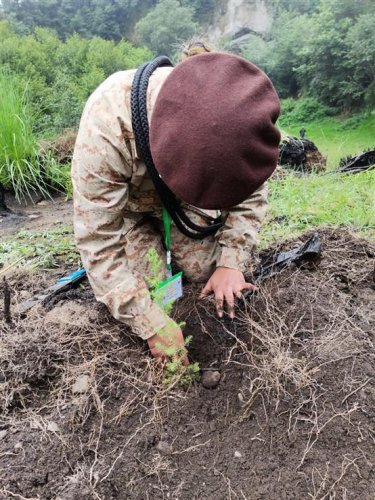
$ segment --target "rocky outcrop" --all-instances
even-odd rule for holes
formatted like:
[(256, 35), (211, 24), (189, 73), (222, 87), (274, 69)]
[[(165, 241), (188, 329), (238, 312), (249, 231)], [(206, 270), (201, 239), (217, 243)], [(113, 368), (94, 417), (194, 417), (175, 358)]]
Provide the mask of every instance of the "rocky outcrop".
[(273, 10), (270, 0), (218, 0), (212, 21), (207, 28), (207, 36), (212, 43), (216, 44), (220, 41), (225, 40), (234, 46), (240, 46), (247, 42), (250, 35), (255, 33), (262, 35), (266, 34), (269, 30), (272, 24), (273, 18)]

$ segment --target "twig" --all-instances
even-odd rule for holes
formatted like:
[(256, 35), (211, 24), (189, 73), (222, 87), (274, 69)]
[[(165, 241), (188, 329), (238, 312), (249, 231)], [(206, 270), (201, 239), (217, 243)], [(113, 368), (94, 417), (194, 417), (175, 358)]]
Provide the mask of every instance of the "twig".
[(347, 400), (350, 397), (363, 388), (372, 380), (372, 377), (369, 377), (365, 382), (351, 392), (342, 400), (341, 404), (343, 405)]
[(200, 447), (204, 446), (210, 442), (212, 440), (210, 439), (206, 441), (206, 442), (192, 446), (189, 447), (185, 449), (180, 451), (176, 451), (171, 454), (175, 455), (179, 455), (187, 452), (192, 451)]
[(3, 278), (4, 288), (4, 316), (6, 323), (10, 324), (12, 323), (10, 307), (11, 301), (11, 293), (8, 282), (7, 281), (5, 277)]
[(11, 269), (16, 265), (22, 260), (26, 257), (24, 256), (21, 257), (9, 265), (5, 268), (0, 271), (0, 276), (4, 274)]
[(1, 491), (0, 489), (0, 493), (3, 493), (12, 496), (13, 498), (17, 498), (23, 500), (40, 500), (40, 497), (25, 497), (19, 494), (14, 493), (10, 491), (5, 488), (4, 487)]

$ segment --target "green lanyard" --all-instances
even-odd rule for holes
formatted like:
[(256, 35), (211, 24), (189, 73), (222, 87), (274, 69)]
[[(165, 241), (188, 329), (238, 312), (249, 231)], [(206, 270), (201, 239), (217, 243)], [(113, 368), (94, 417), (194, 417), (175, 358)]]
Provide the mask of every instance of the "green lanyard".
[(167, 274), (167, 279), (170, 279), (172, 277), (171, 254), (171, 228), (172, 220), (167, 210), (163, 207), (162, 217), (163, 219), (163, 223), (165, 235), (165, 242), (167, 261), (166, 260)]

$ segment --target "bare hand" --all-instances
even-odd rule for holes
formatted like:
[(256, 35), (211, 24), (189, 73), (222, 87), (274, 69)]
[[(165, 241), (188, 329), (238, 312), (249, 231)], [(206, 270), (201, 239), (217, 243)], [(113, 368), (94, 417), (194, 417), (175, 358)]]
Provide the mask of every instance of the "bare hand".
[(249, 290), (256, 291), (257, 287), (251, 283), (247, 283), (242, 272), (234, 269), (223, 267), (218, 267), (212, 275), (202, 291), (199, 298), (203, 298), (209, 294), (213, 293), (215, 297), (217, 314), (220, 318), (223, 317), (224, 305), (225, 300), (227, 307), (227, 312), (233, 320), (234, 317), (235, 298), (242, 298), (242, 290)]
[[(163, 363), (170, 359), (169, 352), (178, 352), (179, 349), (183, 349), (185, 345), (182, 330), (176, 324), (172, 323), (171, 325), (167, 325), (162, 333), (156, 334), (147, 340), (150, 351), (153, 357)], [(188, 365), (189, 363), (187, 356), (184, 360), (184, 364)]]

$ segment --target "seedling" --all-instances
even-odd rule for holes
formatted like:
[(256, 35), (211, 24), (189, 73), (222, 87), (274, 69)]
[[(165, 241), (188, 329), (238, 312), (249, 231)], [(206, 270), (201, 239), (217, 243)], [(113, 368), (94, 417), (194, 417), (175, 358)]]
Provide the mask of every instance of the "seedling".
[[(198, 378), (200, 369), (197, 362), (185, 366), (184, 361), (187, 356), (188, 351), (187, 349), (192, 339), (191, 335), (185, 339), (183, 348), (179, 348), (173, 345), (173, 339), (169, 342), (167, 346), (159, 344), (156, 345), (159, 351), (166, 355), (169, 359), (165, 366), (164, 380), (162, 381), (168, 386), (178, 384), (184, 387), (188, 386)], [(168, 317), (170, 316), (174, 301), (165, 302), (162, 290), (158, 287), (164, 278), (164, 265), (162, 260), (155, 248), (150, 248), (147, 254), (147, 258), (150, 265), (151, 273), (145, 278), (151, 289), (151, 297), (161, 308)], [(157, 333), (161, 336), (165, 336), (168, 341), (168, 336), (171, 336), (171, 327), (176, 324), (170, 317), (166, 326)], [(177, 327), (183, 327), (185, 323), (178, 323)]]

